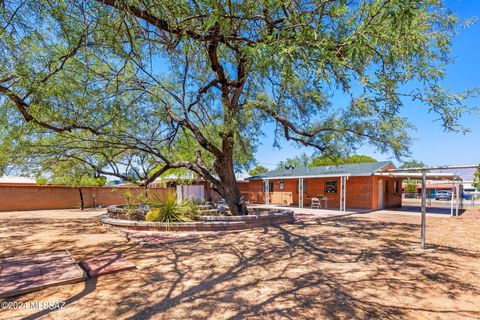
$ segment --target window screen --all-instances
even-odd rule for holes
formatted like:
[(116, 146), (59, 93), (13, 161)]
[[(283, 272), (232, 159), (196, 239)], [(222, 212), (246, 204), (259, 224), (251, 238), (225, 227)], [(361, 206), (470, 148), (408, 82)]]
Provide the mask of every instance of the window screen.
[(325, 183), (325, 192), (328, 193), (337, 193), (337, 181), (335, 180), (327, 180)]

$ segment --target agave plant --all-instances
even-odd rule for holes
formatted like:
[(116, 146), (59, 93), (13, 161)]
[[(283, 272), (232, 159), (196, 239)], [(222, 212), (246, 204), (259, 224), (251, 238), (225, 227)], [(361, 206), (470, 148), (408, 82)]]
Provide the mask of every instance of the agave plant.
[(147, 198), (148, 203), (151, 208), (146, 216), (146, 221), (153, 222), (164, 222), (168, 223), (188, 221), (180, 207), (177, 203), (176, 198), (176, 194), (171, 191), (166, 191), (168, 192), (157, 194), (158, 193), (149, 194)]

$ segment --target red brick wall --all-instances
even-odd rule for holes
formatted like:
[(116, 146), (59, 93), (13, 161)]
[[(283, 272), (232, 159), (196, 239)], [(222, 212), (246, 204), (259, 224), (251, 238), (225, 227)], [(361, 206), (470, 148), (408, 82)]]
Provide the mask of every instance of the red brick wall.
[[(383, 204), (384, 208), (388, 208), (397, 207), (401, 206), (401, 202), (402, 200), (401, 196), (402, 190), (401, 183), (402, 185), (402, 179), (398, 178), (389, 177), (381, 176), (374, 176), (372, 188), (373, 192), (372, 203), (372, 207), (375, 211), (379, 209), (378, 204), (379, 182), (380, 178), (383, 182), (383, 186), (384, 190), (383, 195)], [(394, 192), (394, 182), (399, 180), (399, 187), (396, 194)], [(386, 189), (386, 184), (388, 184), (388, 192), (386, 192), (387, 188)]]
[[(80, 198), (78, 188), (73, 187), (55, 186), (21, 186), (17, 185), (13, 186), (4, 185), (0, 185), (0, 211), (42, 210), (45, 209), (55, 209), (80, 208)], [(144, 188), (108, 187), (82, 187), (82, 191), (84, 200), (85, 207), (90, 207), (99, 205), (104, 206), (116, 204), (121, 204), (125, 202), (124, 193), (128, 190), (134, 194), (145, 192)], [(168, 190), (176, 191), (171, 188), (152, 188), (147, 192), (164, 192)]]
[(347, 209), (371, 209), (372, 187), (372, 176), (367, 176), (365, 177), (349, 177), (347, 181), (346, 194), (346, 205)]

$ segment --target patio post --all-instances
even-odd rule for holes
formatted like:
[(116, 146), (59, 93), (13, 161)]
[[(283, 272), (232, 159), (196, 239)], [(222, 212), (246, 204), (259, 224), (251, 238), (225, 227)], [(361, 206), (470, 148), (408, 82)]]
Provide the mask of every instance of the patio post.
[(345, 176), (341, 176), (340, 179), (340, 209), (338, 209), (342, 212), (346, 212), (346, 183), (347, 177)]
[(341, 213), (343, 210), (343, 176), (341, 176), (340, 179), (340, 189), (339, 210)]
[(346, 212), (346, 205), (347, 189), (347, 182), (348, 178), (346, 175), (344, 178), (344, 193), (343, 191), (344, 199), (344, 203), (343, 208), (344, 206), (344, 212)]
[(303, 208), (303, 199), (304, 201), (303, 195), (304, 191), (303, 178), (299, 178), (298, 193), (299, 191), (299, 208)]
[(270, 200), (269, 198), (270, 196), (269, 180), (267, 178), (265, 181), (264, 179), (264, 184), (265, 198), (265, 202), (266, 206), (269, 206)]
[(422, 196), (421, 207), (422, 205), (421, 212), (421, 249), (425, 249), (426, 228), (426, 172), (424, 169), (422, 172)]

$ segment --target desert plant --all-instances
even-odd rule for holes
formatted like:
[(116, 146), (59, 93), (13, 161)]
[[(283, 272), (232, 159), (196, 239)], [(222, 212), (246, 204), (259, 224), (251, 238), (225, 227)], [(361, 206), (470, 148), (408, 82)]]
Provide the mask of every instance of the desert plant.
[(155, 193), (149, 194), (147, 198), (148, 204), (152, 209), (150, 209), (146, 216), (146, 221), (153, 222), (164, 222), (168, 223), (185, 221), (189, 220), (185, 217), (176, 200), (176, 196), (174, 192), (169, 191), (164, 193), (159, 194)]
[(168, 190), (165, 192), (160, 193), (152, 192), (148, 193), (147, 197), (146, 197), (145, 201), (149, 206), (154, 208), (158, 208), (167, 203), (171, 205), (175, 205), (177, 202), (176, 195), (174, 191)]
[(129, 208), (133, 206), (133, 194), (130, 189), (128, 189), (122, 193), (122, 195), (124, 199), (124, 206), (127, 208)]
[(149, 210), (146, 216), (146, 221), (151, 222), (163, 222), (168, 223), (179, 222), (183, 222), (188, 221), (181, 213), (176, 206), (172, 207), (173, 206), (164, 206), (160, 208), (153, 208)]
[(197, 216), (198, 216), (200, 212), (199, 208), (194, 199), (189, 199), (182, 201), (178, 206), (184, 217), (190, 220), (197, 220)]

